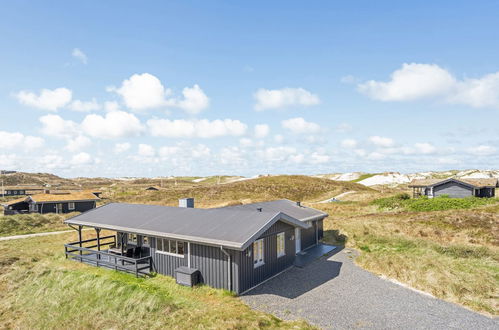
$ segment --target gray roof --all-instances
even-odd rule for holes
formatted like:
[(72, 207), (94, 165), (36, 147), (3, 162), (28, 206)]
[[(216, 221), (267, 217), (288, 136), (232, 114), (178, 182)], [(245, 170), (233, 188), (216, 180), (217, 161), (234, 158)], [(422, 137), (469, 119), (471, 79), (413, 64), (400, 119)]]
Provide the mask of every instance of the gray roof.
[(269, 209), (261, 212), (255, 209), (235, 208), (201, 209), (138, 204), (113, 203), (88, 211), (64, 221), (68, 224), (80, 225), (160, 237), (203, 243), (211, 245), (218, 245), (230, 248), (243, 250), (248, 246), (275, 222), (279, 220), (299, 228), (309, 228), (309, 224), (303, 222), (283, 212)]
[(309, 221), (318, 219), (323, 218), (328, 216), (328, 214), (319, 210), (301, 205), (299, 206), (296, 202), (285, 199), (281, 199), (283, 200), (278, 200), (263, 202), (254, 203), (241, 205), (229, 206), (221, 208), (219, 209), (246, 210), (256, 210), (260, 208), (265, 212), (282, 212), (292, 217), (301, 221)]

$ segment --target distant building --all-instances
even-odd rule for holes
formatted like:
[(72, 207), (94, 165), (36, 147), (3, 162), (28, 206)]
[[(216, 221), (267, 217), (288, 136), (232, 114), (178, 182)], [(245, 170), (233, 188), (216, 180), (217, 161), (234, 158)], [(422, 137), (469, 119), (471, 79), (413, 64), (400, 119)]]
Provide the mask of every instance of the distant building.
[(53, 194), (44, 193), (33, 195), (3, 203), (4, 210), (4, 214), (8, 215), (30, 213), (39, 213), (43, 214), (48, 213), (58, 213), (81, 212), (87, 211), (96, 207), (96, 203), (99, 199), (97, 196), (90, 192), (77, 192), (73, 193)]
[(408, 186), (413, 189), (413, 197), (426, 196), (430, 198), (446, 195), (453, 198), (478, 197), (495, 197), (495, 188), (499, 187), (499, 180), (494, 178), (477, 179), (450, 178), (446, 179), (435, 179), (413, 180)]
[(12, 174), (17, 173), (17, 171), (7, 170), (0, 170), (0, 175)]
[(0, 187), (0, 197), (15, 196), (20, 196), (39, 193), (44, 192), (44, 188), (39, 186), (23, 185), (19, 185), (15, 186), (6, 186)]

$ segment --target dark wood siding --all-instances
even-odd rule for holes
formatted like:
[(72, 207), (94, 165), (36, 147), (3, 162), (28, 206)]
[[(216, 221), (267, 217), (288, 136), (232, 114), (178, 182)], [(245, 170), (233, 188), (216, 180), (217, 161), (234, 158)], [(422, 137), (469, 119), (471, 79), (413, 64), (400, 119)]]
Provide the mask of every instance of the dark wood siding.
[(69, 202), (57, 203), (38, 203), (38, 212), (43, 214), (48, 213), (55, 213), (56, 211), (56, 205), (58, 204), (62, 204), (62, 213), (79, 212), (83, 212), (87, 211), (96, 207), (96, 202), (94, 201), (83, 201), (79, 202), (74, 202), (75, 204), (75, 209), (73, 210), (69, 210)]
[(323, 224), (323, 219), (321, 219), (317, 221), (318, 229), (318, 240), (320, 241), (322, 240), (324, 235)]
[[(235, 262), (237, 263), (239, 276), (237, 286), (233, 289), (237, 293), (241, 293), (255, 286), (276, 274), (292, 266), (295, 258), (295, 241), (291, 240), (294, 235), (294, 227), (285, 223), (278, 221), (258, 238), (264, 240), (264, 265), (255, 268), (253, 260), (253, 247), (252, 245), (244, 251), (239, 252)], [(277, 258), (277, 233), (285, 232), (285, 248), (286, 254), (281, 257)]]
[(454, 181), (450, 181), (443, 184), (434, 186), (434, 196), (436, 197), (444, 195), (448, 195), (449, 197), (456, 198), (461, 198), (473, 196), (473, 188)]
[(174, 277), (174, 270), (181, 266), (187, 266), (187, 253), (184, 253), (184, 257), (178, 257), (171, 255), (159, 252), (158, 253), (156, 249), (157, 243), (156, 238), (151, 238), (150, 247), (151, 254), (153, 266), (154, 271), (161, 274), (170, 276)]
[(301, 229), (301, 249), (302, 251), (316, 244), (317, 242), (317, 235), (316, 231), (317, 229), (317, 221), (313, 221), (309, 222), (311, 225), (311, 227), (307, 229)]

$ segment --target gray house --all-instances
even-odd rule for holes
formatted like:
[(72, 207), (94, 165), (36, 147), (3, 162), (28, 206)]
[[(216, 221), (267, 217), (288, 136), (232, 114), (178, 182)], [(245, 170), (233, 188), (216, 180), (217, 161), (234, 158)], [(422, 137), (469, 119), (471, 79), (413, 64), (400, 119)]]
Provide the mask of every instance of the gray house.
[[(328, 214), (285, 199), (276, 201), (210, 209), (198, 209), (193, 207), (193, 199), (179, 202), (184, 207), (172, 207), (152, 205), (113, 203), (98, 208), (66, 220), (67, 224), (79, 232), (79, 241), (64, 245), (67, 258), (117, 270), (133, 273), (138, 276), (147, 274), (151, 271), (175, 277), (179, 283), (190, 285), (204, 283), (216, 288), (223, 288), (240, 294), (293, 266), (296, 256), (317, 245), (322, 238), (322, 221)], [(96, 229), (96, 238), (83, 240), (81, 236), (83, 227), (91, 227)], [(101, 230), (113, 231), (111, 235), (101, 237)]]
[(478, 197), (495, 197), (495, 190), (499, 185), (498, 179), (493, 178), (479, 179), (447, 178), (449, 179), (435, 179), (415, 180), (410, 183), (408, 187), (413, 188), (413, 197), (423, 196), (427, 196), (430, 198), (445, 195), (453, 198)]

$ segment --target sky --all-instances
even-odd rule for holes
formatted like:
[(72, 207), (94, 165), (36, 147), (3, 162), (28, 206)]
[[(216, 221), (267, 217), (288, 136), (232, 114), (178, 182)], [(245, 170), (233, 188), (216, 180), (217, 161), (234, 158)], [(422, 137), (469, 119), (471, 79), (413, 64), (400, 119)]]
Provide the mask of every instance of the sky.
[(358, 171), (371, 172), (395, 171), (404, 173), (453, 169), (494, 169), (499, 162), (499, 1), (444, 1), (419, 3), (394, 1), (105, 1), (16, 1), (0, 3), (0, 169), (53, 173), (67, 177), (180, 176), (337, 173)]

